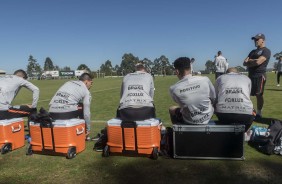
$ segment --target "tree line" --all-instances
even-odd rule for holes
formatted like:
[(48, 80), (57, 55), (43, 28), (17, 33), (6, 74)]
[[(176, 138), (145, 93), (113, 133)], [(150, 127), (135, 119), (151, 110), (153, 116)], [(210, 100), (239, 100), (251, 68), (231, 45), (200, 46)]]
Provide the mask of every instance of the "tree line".
[[(120, 65), (116, 64), (117, 65), (113, 66), (110, 60), (105, 61), (100, 67), (98, 71), (93, 71), (85, 64), (80, 64), (75, 70), (86, 70), (96, 76), (96, 73), (102, 73), (106, 76), (123, 76), (135, 70), (135, 65), (138, 63), (144, 63), (147, 68), (148, 72), (153, 73), (157, 75), (172, 75), (174, 72), (173, 65), (166, 56), (162, 55), (158, 58), (154, 59), (153, 61), (147, 58), (141, 59), (131, 53), (125, 53), (122, 58)], [(35, 58), (31, 54), (28, 59), (27, 72), (28, 76), (31, 77), (41, 75), (43, 71), (52, 71), (56, 70), (61, 71), (71, 71), (72, 69), (68, 66), (60, 67), (54, 64), (50, 57), (46, 57), (43, 68), (39, 64)], [(205, 70), (201, 73), (213, 73), (215, 70), (214, 62), (211, 60), (207, 60), (205, 64)], [(277, 61), (280, 55), (282, 55), (282, 52), (272, 55)], [(241, 66), (237, 66), (238, 71), (244, 72), (247, 70)], [(277, 62), (274, 62), (274, 69), (277, 68)]]

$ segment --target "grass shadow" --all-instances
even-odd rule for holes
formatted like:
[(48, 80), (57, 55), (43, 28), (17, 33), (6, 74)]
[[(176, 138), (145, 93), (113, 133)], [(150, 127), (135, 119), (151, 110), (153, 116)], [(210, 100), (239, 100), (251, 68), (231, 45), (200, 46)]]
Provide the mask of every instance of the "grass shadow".
[[(246, 161), (216, 160), (192, 160), (166, 159), (161, 157), (157, 160), (152, 160), (147, 158), (133, 157), (111, 156), (108, 158), (101, 158), (98, 160), (85, 166), (86, 176), (82, 182), (83, 183), (121, 183), (125, 184), (130, 183), (177, 183), (218, 183), (216, 184), (235, 183), (273, 183), (281, 181), (282, 177), (279, 173), (281, 167), (281, 163), (270, 163), (266, 161), (256, 160), (257, 161), (252, 160), (250, 164)], [(97, 167), (98, 164), (99, 170)]]

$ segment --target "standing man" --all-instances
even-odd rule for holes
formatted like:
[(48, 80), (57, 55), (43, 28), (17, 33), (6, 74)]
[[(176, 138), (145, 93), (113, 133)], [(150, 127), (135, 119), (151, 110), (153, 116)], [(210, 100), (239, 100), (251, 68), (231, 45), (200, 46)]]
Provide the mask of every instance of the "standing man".
[(91, 74), (84, 73), (80, 76), (78, 81), (70, 81), (66, 82), (63, 86), (61, 86), (54, 96), (49, 104), (49, 109), (50, 115), (54, 120), (61, 119), (68, 119), (77, 118), (84, 119), (86, 124), (86, 140), (92, 140), (89, 136), (90, 132), (90, 125), (91, 121), (90, 110), (91, 98), (91, 94), (89, 90), (93, 83)]
[(279, 60), (277, 64), (277, 85), (279, 88), (280, 84), (280, 77), (282, 73), (282, 54), (280, 55), (279, 56)]
[(266, 81), (266, 69), (271, 55), (271, 51), (267, 48), (265, 46), (265, 35), (260, 33), (255, 36), (251, 38), (254, 42), (257, 48), (251, 51), (248, 56), (244, 61), (243, 65), (248, 67), (249, 75), (252, 83), (251, 96), (256, 96), (257, 102), (257, 113), (256, 118), (261, 118), (262, 116), (262, 110), (264, 102), (263, 94)]
[(180, 57), (174, 61), (174, 66), (176, 74), (179, 80), (178, 82), (170, 87), (170, 94), (172, 98), (179, 106), (174, 106), (170, 107), (169, 111), (171, 118), (172, 123), (175, 124), (179, 123), (182, 124), (193, 124), (191, 125), (200, 124), (207, 124), (213, 115), (214, 110), (213, 103), (216, 97), (215, 91), (214, 87), (208, 77), (202, 76), (192, 76), (191, 71), (191, 66), (190, 59), (186, 57)]
[[(37, 87), (25, 79), (29, 78), (28, 77), (25, 71), (20, 69), (14, 72), (14, 75), (8, 75), (0, 76), (0, 120), (7, 119), (17, 118), (20, 117), (29, 117), (32, 113), (36, 113), (37, 101), (38, 103), (39, 95), (39, 91), (38, 87)], [(11, 104), (13, 100), (16, 96), (21, 88), (22, 87), (24, 87), (33, 92), (33, 99), (31, 105), (22, 105), (12, 106)]]
[(136, 72), (127, 74), (124, 78), (122, 83), (121, 90), (121, 97), (119, 107), (117, 111), (117, 115), (120, 119), (128, 121), (132, 121), (143, 120), (156, 117), (155, 112), (155, 108), (153, 103), (154, 91), (154, 84), (152, 76), (148, 73), (146, 71), (145, 67), (142, 63), (138, 63), (135, 67), (136, 67)]
[(218, 51), (216, 58), (215, 56), (214, 64), (216, 68), (215, 75), (215, 79), (216, 79), (221, 75), (225, 73), (228, 68), (227, 58), (226, 60), (226, 58), (222, 56), (222, 52), (220, 51)]
[(220, 124), (241, 124), (245, 125), (245, 132), (249, 129), (254, 119), (253, 104), (250, 98), (251, 88), (251, 80), (245, 75), (239, 74), (236, 68), (230, 68), (227, 70), (227, 74), (219, 76), (215, 83), (215, 88), (217, 99), (215, 111), (218, 118)]
[(193, 75), (194, 70), (193, 69), (193, 64), (195, 61), (195, 59), (193, 58), (191, 58), (191, 74)]

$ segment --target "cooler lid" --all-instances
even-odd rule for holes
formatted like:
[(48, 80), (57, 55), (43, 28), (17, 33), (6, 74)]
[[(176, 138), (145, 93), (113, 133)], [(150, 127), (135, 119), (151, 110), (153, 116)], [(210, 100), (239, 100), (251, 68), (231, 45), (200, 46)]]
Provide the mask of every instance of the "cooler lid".
[(22, 122), (23, 120), (23, 118), (12, 118), (14, 119), (10, 119), (0, 120), (0, 125), (5, 126), (9, 125), (16, 122)]
[(176, 132), (244, 132), (245, 128), (245, 125), (211, 125), (208, 124), (204, 125), (173, 125), (173, 130)]
[[(141, 121), (136, 121), (137, 126), (158, 126), (160, 124), (160, 120), (155, 118), (150, 118), (152, 119), (149, 119)], [(123, 120), (121, 120), (117, 118), (114, 118), (112, 119), (108, 121), (107, 120), (107, 125), (110, 126), (120, 126), (122, 121)]]
[[(54, 126), (57, 127), (70, 127), (75, 126), (80, 124), (84, 124), (85, 122), (85, 120), (83, 119), (70, 119), (66, 120), (55, 120), (53, 123)], [(39, 123), (30, 122), (30, 125), (38, 125), (39, 127)]]

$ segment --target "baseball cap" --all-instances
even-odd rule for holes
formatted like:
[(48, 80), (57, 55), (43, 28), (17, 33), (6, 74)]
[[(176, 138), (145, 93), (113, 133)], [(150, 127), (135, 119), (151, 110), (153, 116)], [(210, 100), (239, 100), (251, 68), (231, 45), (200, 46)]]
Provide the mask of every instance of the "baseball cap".
[(265, 40), (265, 35), (261, 33), (258, 34), (251, 38), (252, 40), (256, 40), (261, 39)]

